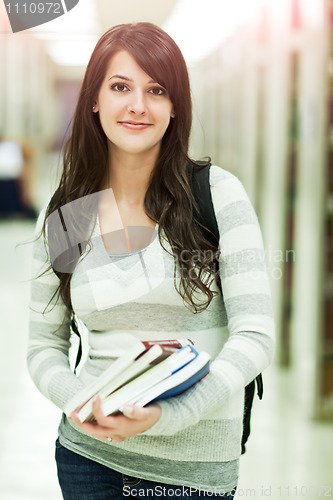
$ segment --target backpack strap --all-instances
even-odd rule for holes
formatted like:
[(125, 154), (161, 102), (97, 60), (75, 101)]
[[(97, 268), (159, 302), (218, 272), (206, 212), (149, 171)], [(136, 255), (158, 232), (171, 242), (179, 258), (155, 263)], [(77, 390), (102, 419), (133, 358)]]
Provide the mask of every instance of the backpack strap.
[(73, 314), (71, 320), (71, 324), (70, 326), (73, 333), (77, 335), (79, 340), (79, 344), (77, 353), (76, 358), (74, 369), (74, 374), (76, 374), (76, 371), (79, 364), (81, 360), (82, 356), (82, 340), (81, 335), (78, 329), (74, 313)]
[(219, 240), (219, 231), (214, 209), (212, 199), (209, 179), (211, 162), (207, 165), (200, 168), (196, 168), (192, 165), (189, 166), (189, 181), (191, 189), (198, 206), (199, 212), (195, 214), (199, 219), (201, 223), (205, 226), (205, 236), (212, 245), (218, 246)]
[[(197, 168), (192, 165), (188, 165), (189, 183), (194, 197), (197, 203), (199, 211), (196, 215), (201, 223), (205, 226), (204, 232), (206, 237), (211, 244), (218, 246), (219, 240), (219, 230), (216, 218), (212, 199), (209, 179), (211, 163), (200, 168)], [(257, 394), (260, 400), (263, 398), (263, 380), (261, 372), (256, 378), (245, 387), (244, 413), (243, 422), (243, 432), (241, 446), (243, 455), (246, 450), (245, 445), (250, 434), (250, 423), (251, 413), (256, 383), (257, 387)], [(218, 279), (216, 280), (222, 294), (221, 284), (218, 273), (219, 264), (217, 259), (214, 264), (214, 271), (217, 272)]]

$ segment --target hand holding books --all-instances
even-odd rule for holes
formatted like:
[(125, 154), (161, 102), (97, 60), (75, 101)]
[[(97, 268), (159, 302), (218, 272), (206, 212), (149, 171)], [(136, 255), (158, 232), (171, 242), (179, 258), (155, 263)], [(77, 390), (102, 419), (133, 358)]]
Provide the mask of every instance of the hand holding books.
[(141, 342), (136, 345), (127, 353), (116, 360), (104, 373), (78, 394), (66, 405), (65, 412), (68, 417), (74, 411), (80, 408), (77, 415), (80, 422), (88, 421), (93, 419), (93, 401), (95, 396), (99, 395), (101, 402), (101, 410), (104, 415), (118, 414), (126, 404), (134, 404), (142, 407), (152, 401), (181, 394), (209, 372), (209, 355), (204, 352), (198, 353), (188, 340), (173, 341)]
[(129, 438), (134, 437), (149, 429), (157, 423), (162, 413), (161, 407), (157, 404), (152, 403), (143, 408), (138, 406), (125, 406), (122, 413), (120, 413), (116, 416), (105, 416), (102, 411), (100, 398), (97, 396), (92, 405), (93, 409), (94, 421), (81, 423), (76, 414), (74, 412), (71, 418), (82, 431), (108, 443), (115, 442), (121, 442)]

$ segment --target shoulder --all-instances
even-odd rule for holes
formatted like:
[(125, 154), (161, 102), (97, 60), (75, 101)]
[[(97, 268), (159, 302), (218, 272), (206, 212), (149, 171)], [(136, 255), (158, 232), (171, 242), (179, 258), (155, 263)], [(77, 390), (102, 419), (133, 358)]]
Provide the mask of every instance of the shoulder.
[(215, 214), (219, 230), (220, 236), (224, 238), (223, 247), (229, 253), (236, 253), (247, 248), (262, 248), (262, 240), (260, 227), (257, 215), (247, 194), (240, 180), (234, 175), (227, 171), (216, 166), (211, 166), (210, 179), (212, 200)]
[(219, 185), (221, 188), (224, 187), (226, 188), (231, 186), (235, 186), (242, 187), (241, 181), (235, 175), (219, 166), (215, 165), (211, 165), (210, 170), (209, 181), (210, 179), (210, 184), (212, 188)]
[(235, 175), (224, 169), (213, 164), (210, 168), (210, 174), (209, 179), (214, 206), (220, 210), (224, 207), (233, 203), (244, 202), (251, 204), (248, 196), (240, 180)]

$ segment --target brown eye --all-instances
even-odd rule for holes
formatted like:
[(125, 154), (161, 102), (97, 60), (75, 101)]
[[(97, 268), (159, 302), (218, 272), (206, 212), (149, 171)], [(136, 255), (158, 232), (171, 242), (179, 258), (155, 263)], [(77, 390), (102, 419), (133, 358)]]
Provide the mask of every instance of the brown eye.
[(113, 90), (114, 90), (118, 92), (123, 92), (126, 88), (127, 90), (127, 86), (125, 84), (121, 83), (116, 83), (111, 86), (112, 91)]
[(149, 91), (154, 95), (162, 95), (166, 94), (166, 93), (163, 88), (159, 87), (154, 87)]

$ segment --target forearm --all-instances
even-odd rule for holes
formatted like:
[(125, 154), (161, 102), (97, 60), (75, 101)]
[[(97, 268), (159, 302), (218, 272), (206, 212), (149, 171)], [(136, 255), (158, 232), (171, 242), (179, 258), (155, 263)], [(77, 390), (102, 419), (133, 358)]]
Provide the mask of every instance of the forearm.
[(44, 348), (29, 349), (27, 358), (28, 370), (33, 381), (36, 386), (44, 396), (54, 403), (58, 407), (63, 411), (66, 404), (78, 391), (82, 389), (83, 385), (79, 378), (74, 374), (69, 365), (67, 356), (60, 352), (52, 348), (42, 347)]

